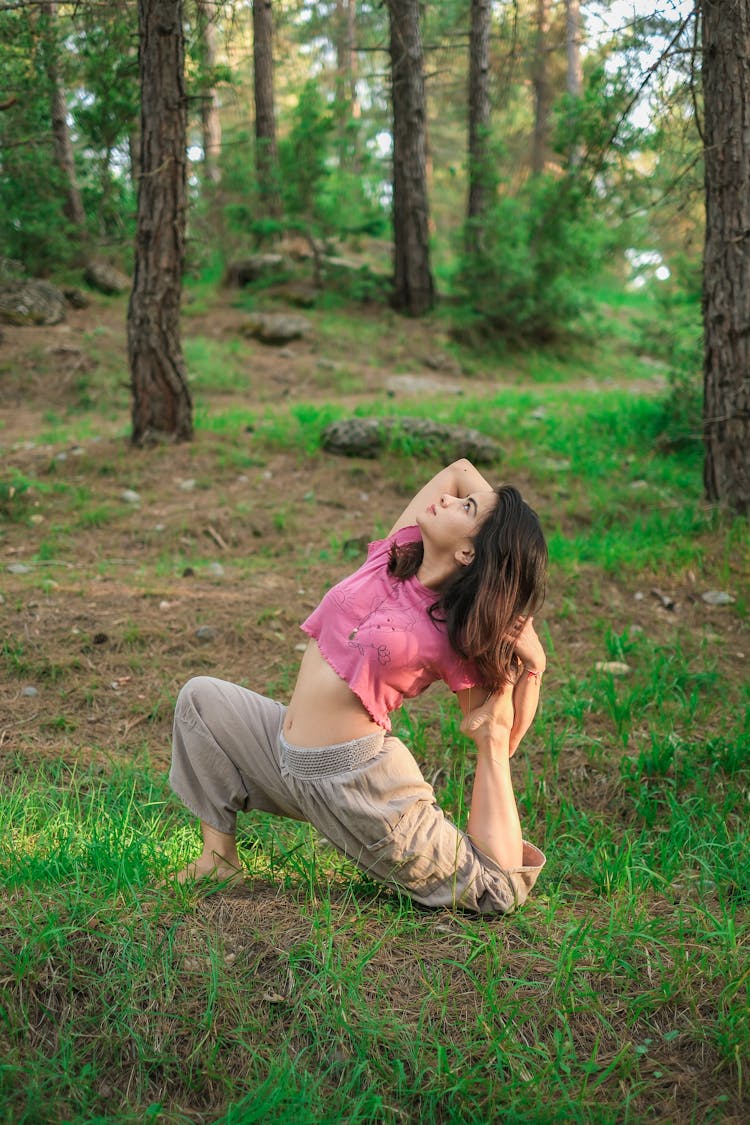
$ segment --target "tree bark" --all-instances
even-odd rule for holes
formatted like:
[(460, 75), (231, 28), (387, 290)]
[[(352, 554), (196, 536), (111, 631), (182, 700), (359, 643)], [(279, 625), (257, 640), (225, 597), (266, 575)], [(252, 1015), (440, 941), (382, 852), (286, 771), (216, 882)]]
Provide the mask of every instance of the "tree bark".
[(719, 0), (702, 0), (705, 191), (706, 216), (703, 287), (704, 338), (704, 481), (707, 498), (744, 515), (750, 514), (750, 142), (750, 0), (735, 0), (730, 5)]
[(430, 266), (429, 243), (429, 213), (427, 192), (425, 127), (426, 119), (422, 45), (419, 21), (419, 0), (388, 0), (389, 19), (393, 125), (393, 186), (394, 278), (393, 307), (412, 316), (424, 315), (434, 304), (434, 286)]
[(192, 439), (192, 407), (180, 339), (180, 303), (184, 254), (186, 206), (186, 102), (184, 84), (184, 48), (182, 0), (139, 0), (139, 63), (141, 90), (141, 172), (138, 201), (134, 280), (128, 311), (128, 349), (133, 397), (132, 442), (138, 446), (165, 439), (180, 441)]
[[(566, 86), (567, 93), (571, 101), (577, 101), (583, 96), (583, 80), (580, 47), (581, 37), (580, 5), (579, 0), (566, 0), (566, 51), (567, 63)], [(573, 169), (581, 163), (582, 153), (580, 144), (572, 143), (568, 152), (568, 166)]]
[(255, 130), (256, 140), (256, 168), (261, 208), (267, 218), (280, 218), (282, 209), (280, 193), (274, 100), (273, 27), (272, 0), (253, 0)]
[[(204, 177), (207, 182), (217, 184), (220, 180), (219, 160), (222, 137), (218, 94), (212, 83), (202, 94), (201, 111)], [(200, 38), (201, 61), (204, 72), (210, 75), (216, 64), (216, 8), (214, 0), (197, 0), (197, 19)]]
[(491, 0), (472, 0), (471, 13), (469, 57), (469, 86), (468, 167), (469, 183), (467, 207), (467, 248), (470, 252), (478, 250), (484, 240), (484, 226), (491, 197), (492, 173), (489, 163), (490, 94), (489, 90), (490, 58)]
[(533, 77), (534, 101), (535, 105), (534, 128), (532, 147), (532, 174), (537, 175), (544, 171), (548, 154), (549, 136), (549, 117), (551, 105), (551, 90), (548, 69), (549, 0), (536, 0), (536, 35), (534, 52)]
[(74, 153), (67, 120), (67, 108), (65, 95), (58, 67), (58, 54), (59, 46), (56, 33), (57, 9), (52, 0), (43, 0), (40, 10), (45, 26), (44, 52), (45, 70), (49, 84), (51, 127), (55, 161), (62, 175), (66, 194), (64, 214), (85, 237), (86, 218), (75, 172)]

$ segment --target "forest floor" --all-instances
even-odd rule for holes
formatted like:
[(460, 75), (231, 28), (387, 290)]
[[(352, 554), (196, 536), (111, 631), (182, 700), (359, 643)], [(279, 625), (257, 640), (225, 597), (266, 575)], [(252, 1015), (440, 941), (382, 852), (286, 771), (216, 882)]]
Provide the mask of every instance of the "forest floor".
[[(396, 459), (349, 460), (324, 453), (254, 448), (253, 426), (230, 421), (232, 436), (200, 430), (194, 443), (140, 451), (129, 446), (124, 302), (96, 298), (87, 310), (70, 310), (66, 324), (45, 328), (4, 328), (0, 354), (0, 436), (4, 474), (39, 483), (9, 503), (19, 518), (3, 521), (0, 543), (3, 629), (25, 648), (15, 664), (17, 675), (0, 683), (0, 752), (26, 749), (36, 757), (122, 754), (145, 742), (158, 761), (168, 761), (171, 703), (187, 676), (205, 668), (265, 691), (288, 691), (302, 637), (297, 626), (328, 585), (352, 568), (370, 535), (389, 526), (422, 480), (419, 468)], [(429, 323), (405, 322), (380, 312), (362, 340), (332, 336), (273, 349), (242, 337), (248, 313), (218, 301), (207, 311), (186, 316), (184, 336), (237, 344), (239, 369), (230, 389), (196, 393), (199, 414), (239, 408), (262, 414), (265, 406), (336, 403), (361, 414), (385, 401), (407, 404), (468, 394), (474, 399), (490, 398), (498, 385), (491, 372), (464, 374), (446, 336)], [(702, 602), (697, 574), (689, 568), (683, 573), (641, 575), (636, 589), (631, 578), (598, 577), (596, 603), (622, 628), (644, 629), (655, 642), (670, 640), (677, 626), (701, 635), (707, 628), (718, 653), (727, 654), (726, 679), (740, 683), (747, 674), (737, 618)], [(565, 596), (552, 580), (543, 615), (567, 667), (587, 667), (606, 655), (587, 615), (555, 618)], [(573, 534), (579, 519), (561, 509), (554, 488), (535, 487), (518, 468), (508, 465), (507, 474), (542, 515)], [(664, 393), (664, 371), (658, 366), (624, 384), (631, 395), (652, 396)], [(565, 382), (565, 393), (619, 389), (611, 377), (600, 387), (588, 371)], [(527, 376), (504, 367), (503, 388), (527, 392)], [(18, 575), (7, 569), (15, 563), (30, 569)], [(546, 681), (554, 691), (554, 660)], [(127, 490), (138, 495), (133, 503), (122, 498)]]
[[(563, 551), (597, 526), (595, 487), (574, 462), (585, 450), (552, 456), (555, 410), (583, 419), (582, 401), (659, 399), (666, 391), (665, 369), (617, 343), (606, 364), (587, 346), (570, 362), (512, 354), (495, 363), (457, 348), (441, 321), (406, 322), (383, 310), (310, 310), (311, 336), (282, 348), (268, 348), (243, 333), (249, 312), (226, 293), (187, 297), (183, 334), (197, 420), (194, 442), (139, 450), (130, 446), (124, 300), (99, 298), (55, 328), (3, 328), (0, 352), (0, 765), (5, 782), (62, 764), (73, 788), (82, 770), (106, 780), (147, 768), (168, 824), (189, 824), (166, 785), (173, 706), (179, 688), (192, 674), (216, 674), (284, 699), (290, 691), (304, 640), (298, 626), (329, 585), (358, 565), (368, 539), (384, 533), (439, 461), (415, 454), (346, 459), (321, 452), (315, 436), (331, 411), (438, 413), (455, 402), (455, 419), (493, 431), (504, 451), (487, 473), (518, 484), (555, 541), (548, 597), (537, 622), (550, 654), (542, 714), (516, 758), (523, 813), (556, 837), (530, 836), (551, 855), (537, 895), (509, 926), (388, 906), (390, 896), (312, 849), (267, 832), (251, 885), (202, 900), (168, 903), (131, 872), (109, 905), (60, 908), (80, 940), (71, 954), (81, 1021), (96, 1025), (103, 966), (125, 958), (126, 898), (134, 890), (149, 935), (165, 908), (185, 996), (185, 1026), (169, 1040), (180, 998), (146, 1001), (107, 1033), (132, 1043), (91, 1079), (89, 1095), (73, 1073), (45, 1116), (46, 1092), (13, 1120), (219, 1121), (236, 1096), (256, 1097), (255, 1108), (230, 1120), (488, 1121), (499, 1104), (517, 1121), (743, 1121), (750, 1109), (742, 1074), (748, 1031), (734, 1015), (742, 980), (729, 964), (747, 938), (741, 896), (726, 915), (732, 894), (696, 869), (680, 878), (653, 874), (668, 843), (666, 806), (655, 789), (697, 784), (688, 764), (698, 735), (742, 771), (746, 753), (729, 729), (740, 731), (749, 656), (747, 542), (729, 526), (716, 534), (698, 501), (700, 525), (686, 522), (680, 549), (668, 522), (681, 503), (667, 485), (643, 480), (651, 465), (602, 466), (602, 480), (627, 470), (621, 520), (647, 495), (664, 518), (663, 551), (602, 565), (582, 547), (573, 565)], [(450, 812), (464, 814), (454, 783), (455, 722), (449, 693), (438, 685), (410, 707), (401, 729)], [(48, 953), (21, 990), (20, 1013), (38, 995), (28, 1042), (47, 1058), (62, 1051), (48, 1017), (67, 1027), (73, 1010)], [(222, 973), (238, 991), (203, 1030), (205, 948), (220, 939)], [(261, 1111), (258, 1090), (284, 1055), (289, 1090)], [(259, 1027), (250, 1056), (234, 1006), (242, 988)], [(234, 1043), (223, 1077), (203, 1058), (210, 1036), (216, 1052)], [(621, 681), (596, 670), (613, 659), (634, 665)], [(724, 775), (717, 764), (705, 765), (707, 785), (724, 795)], [(528, 448), (534, 424), (547, 427), (544, 453)], [(60, 894), (86, 894), (70, 869)], [(444, 1057), (445, 1042), (468, 1085), (462, 1088)], [(504, 1084), (501, 1041), (515, 1082)], [(629, 759), (650, 776), (630, 782)], [(652, 767), (659, 747), (678, 757)], [(715, 605), (703, 597), (713, 590), (732, 599)], [(308, 868), (294, 854), (318, 856)]]

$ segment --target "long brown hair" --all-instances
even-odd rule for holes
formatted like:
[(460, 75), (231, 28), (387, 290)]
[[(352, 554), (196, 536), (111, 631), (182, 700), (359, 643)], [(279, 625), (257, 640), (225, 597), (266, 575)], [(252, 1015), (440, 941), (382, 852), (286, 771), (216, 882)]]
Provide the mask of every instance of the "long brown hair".
[[(495, 691), (512, 678), (517, 659), (514, 654), (515, 639), (524, 618), (536, 612), (544, 600), (548, 558), (547, 548), (538, 517), (513, 485), (504, 485), (496, 489), (498, 504), (483, 522), (473, 541), (474, 558), (450, 579), (429, 611), (434, 619), (445, 623), (450, 643), (457, 653), (475, 664), (485, 687)], [(405, 579), (415, 576), (423, 560), (424, 545), (420, 541), (400, 547), (393, 545), (388, 569), (396, 578)]]

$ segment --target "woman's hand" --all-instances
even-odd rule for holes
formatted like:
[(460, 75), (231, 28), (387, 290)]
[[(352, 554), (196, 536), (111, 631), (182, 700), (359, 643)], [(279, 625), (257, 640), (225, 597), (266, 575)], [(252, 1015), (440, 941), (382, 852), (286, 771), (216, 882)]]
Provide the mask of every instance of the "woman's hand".
[(527, 670), (541, 674), (546, 668), (546, 655), (533, 625), (533, 617), (530, 616), (524, 619), (518, 619), (523, 622), (517, 634), (514, 635), (515, 654)]
[(472, 738), (477, 744), (492, 743), (500, 740), (507, 742), (514, 723), (513, 684), (508, 683), (501, 690), (491, 693), (476, 708), (468, 709), (470, 695), (463, 695), (461, 702), (465, 709), (464, 717), (460, 728), (462, 732)]

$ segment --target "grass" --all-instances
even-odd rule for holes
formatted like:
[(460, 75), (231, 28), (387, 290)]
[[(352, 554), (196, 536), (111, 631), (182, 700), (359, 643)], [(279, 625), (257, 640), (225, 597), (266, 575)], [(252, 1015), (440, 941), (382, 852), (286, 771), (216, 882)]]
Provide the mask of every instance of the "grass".
[[(632, 390), (648, 377), (628, 316), (645, 308), (609, 296), (597, 371), (551, 353), (511, 358), (489, 370), (474, 356), (463, 396), (390, 401), (373, 394), (345, 407), (334, 396), (357, 388), (358, 363), (403, 366), (433, 340), (388, 317), (356, 324), (338, 308), (322, 312), (325, 348), (341, 346), (346, 378), (305, 367), (302, 396), (248, 400), (244, 347), (197, 337), (187, 348), (201, 394), (196, 444), (134, 453), (117, 435), (94, 441), (100, 389), (92, 372), (88, 412), (56, 404), (41, 444), (7, 442), (0, 479), (0, 547), (28, 572), (1, 572), (0, 830), (6, 843), (0, 868), (0, 1123), (180, 1123), (528, 1123), (741, 1122), (750, 1114), (749, 844), (750, 692), (747, 685), (749, 526), (703, 505), (697, 449), (670, 450), (658, 440), (664, 422), (661, 395)], [(357, 535), (383, 533), (388, 517), (436, 465), (416, 444), (373, 462), (335, 460), (319, 452), (321, 426), (353, 409), (362, 414), (415, 414), (478, 427), (500, 442), (496, 475), (517, 481), (533, 497), (549, 533), (553, 572), (541, 626), (550, 658), (542, 709), (513, 766), (525, 834), (549, 854), (536, 891), (518, 914), (502, 920), (429, 912), (369, 880), (304, 826), (257, 814), (241, 820), (240, 849), (251, 879), (245, 891), (204, 895), (159, 881), (196, 852), (196, 826), (167, 788), (166, 757), (175, 693), (191, 673), (219, 674), (284, 697), (294, 681), (301, 612), (362, 555)], [(448, 694), (429, 693), (401, 713), (397, 723), (446, 810), (465, 824), (474, 763)], [(713, 608), (700, 598), (708, 588), (728, 591), (735, 601)], [(119, 498), (127, 486), (142, 496), (137, 510)], [(622, 676), (600, 667), (614, 660), (628, 666)], [(78, 442), (84, 454), (56, 460)]]

